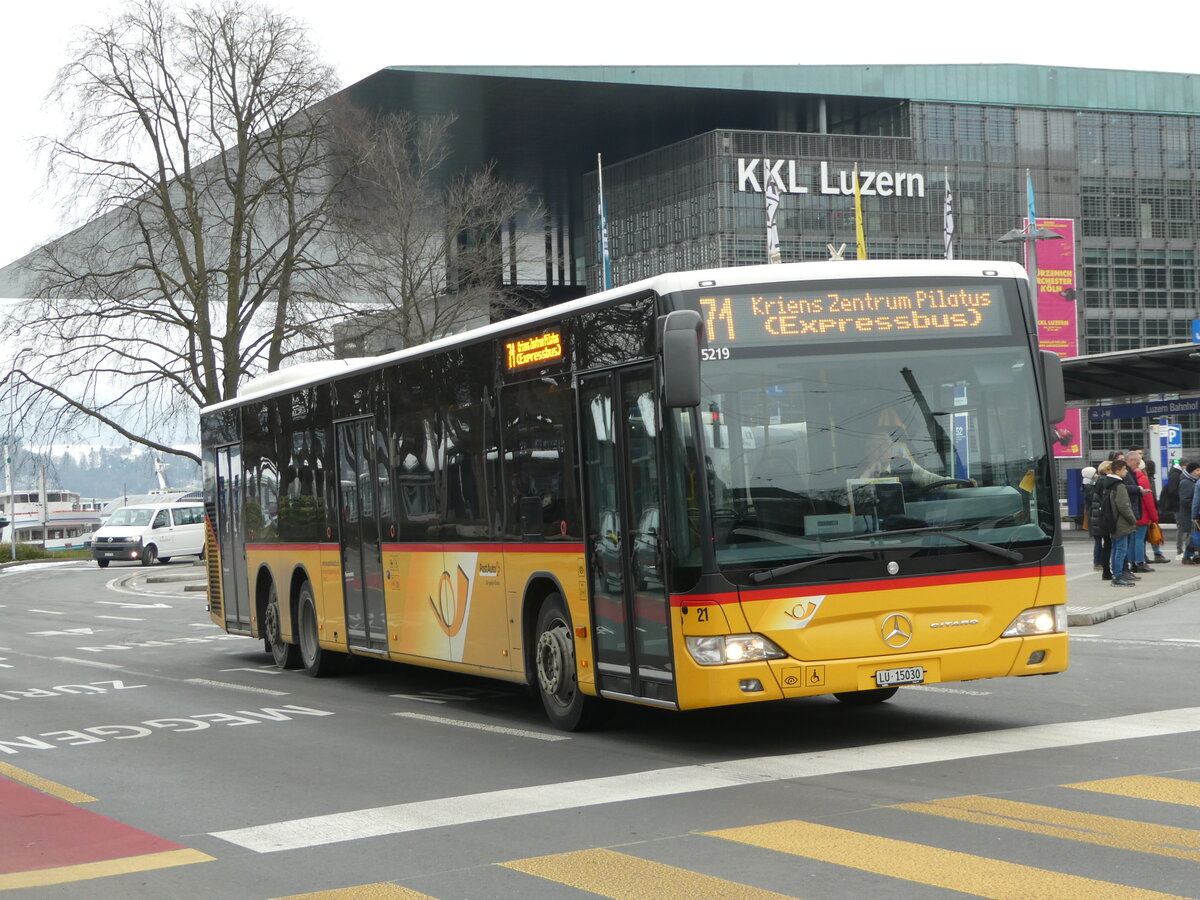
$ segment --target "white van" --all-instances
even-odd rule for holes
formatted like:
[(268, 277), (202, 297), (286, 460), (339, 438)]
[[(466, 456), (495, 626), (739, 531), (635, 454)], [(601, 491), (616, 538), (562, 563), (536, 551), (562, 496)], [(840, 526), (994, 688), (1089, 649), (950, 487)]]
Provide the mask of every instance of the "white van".
[(155, 561), (168, 562), (172, 557), (193, 555), (203, 558), (205, 549), (204, 505), (192, 502), (162, 502), (151, 504), (132, 505), (117, 509), (91, 537), (91, 552), (99, 567), (104, 568), (113, 560), (139, 560), (143, 566), (153, 565)]

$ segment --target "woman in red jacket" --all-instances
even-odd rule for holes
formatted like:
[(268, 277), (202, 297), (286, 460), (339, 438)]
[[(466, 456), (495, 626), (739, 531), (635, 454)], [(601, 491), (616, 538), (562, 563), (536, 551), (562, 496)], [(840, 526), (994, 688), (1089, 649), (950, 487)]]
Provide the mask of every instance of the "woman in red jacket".
[[(1133, 540), (1133, 549), (1132, 569), (1136, 574), (1154, 571), (1146, 563), (1146, 536), (1148, 527), (1151, 522), (1159, 523), (1159, 516), (1155, 499), (1155, 495), (1150, 483), (1141, 454), (1136, 451), (1132, 451), (1125, 457), (1141, 490), (1141, 504), (1142, 514), (1137, 520), (1137, 527)], [(1161, 557), (1156, 548), (1155, 553)]]

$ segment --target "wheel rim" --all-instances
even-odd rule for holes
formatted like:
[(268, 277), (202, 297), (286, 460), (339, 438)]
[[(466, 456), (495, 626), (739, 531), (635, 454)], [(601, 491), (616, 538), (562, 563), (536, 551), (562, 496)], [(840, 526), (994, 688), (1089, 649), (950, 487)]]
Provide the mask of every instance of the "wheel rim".
[(554, 619), (539, 638), (537, 646), (537, 670), (540, 687), (545, 695), (561, 706), (569, 706), (574, 696), (573, 661), (573, 654), (570, 642), (570, 633), (565, 623), (560, 619)]
[(281, 634), (279, 610), (277, 598), (273, 593), (268, 602), (265, 615), (265, 628), (267, 640), (274, 646), (280, 643), (281, 638)]
[(300, 643), (304, 661), (306, 665), (310, 665), (316, 659), (317, 643), (315, 632), (315, 618), (311, 604), (306, 603), (302, 606), (301, 615), (301, 626)]

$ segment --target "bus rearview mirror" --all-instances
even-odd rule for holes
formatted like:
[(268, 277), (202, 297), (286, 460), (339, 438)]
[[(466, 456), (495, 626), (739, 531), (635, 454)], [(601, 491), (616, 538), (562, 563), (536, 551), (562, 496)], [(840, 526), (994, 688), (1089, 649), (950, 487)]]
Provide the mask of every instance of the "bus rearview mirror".
[(665, 405), (672, 408), (692, 407), (699, 404), (701, 391), (700, 370), (700, 353), (703, 331), (703, 321), (699, 313), (693, 310), (675, 310), (666, 315), (663, 328), (663, 388)]
[(1040, 350), (1045, 383), (1046, 408), (1047, 422), (1052, 425), (1060, 422), (1066, 417), (1066, 409), (1065, 386), (1061, 358), (1054, 351)]

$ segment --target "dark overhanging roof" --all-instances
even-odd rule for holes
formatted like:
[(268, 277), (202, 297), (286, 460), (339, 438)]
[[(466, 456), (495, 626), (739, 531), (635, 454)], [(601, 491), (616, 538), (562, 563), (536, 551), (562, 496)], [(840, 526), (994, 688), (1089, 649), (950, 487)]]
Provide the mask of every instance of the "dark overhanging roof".
[(383, 71), (478, 78), (530, 79), (595, 85), (675, 88), (894, 99), (1070, 109), (1192, 114), (1200, 110), (1200, 75), (1193, 74), (1012, 64), (928, 65), (869, 65), (791, 66), (474, 66), (393, 66)]
[(1076, 357), (1062, 360), (1067, 399), (1074, 402), (1173, 393), (1200, 392), (1200, 344), (1188, 343)]

